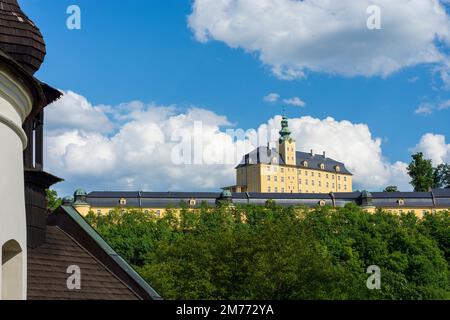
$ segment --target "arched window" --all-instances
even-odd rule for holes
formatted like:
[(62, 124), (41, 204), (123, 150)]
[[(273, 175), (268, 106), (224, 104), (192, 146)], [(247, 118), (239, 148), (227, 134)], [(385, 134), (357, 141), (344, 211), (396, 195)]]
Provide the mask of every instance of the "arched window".
[(23, 255), (22, 250), (18, 242), (14, 240), (10, 240), (2, 246), (1, 257), (2, 261), (1, 276), (1, 300), (23, 300)]
[(320, 165), (320, 169), (323, 170), (325, 169), (325, 166), (322, 162)]
[(303, 161), (303, 165), (304, 167), (308, 167), (308, 162), (307, 161)]

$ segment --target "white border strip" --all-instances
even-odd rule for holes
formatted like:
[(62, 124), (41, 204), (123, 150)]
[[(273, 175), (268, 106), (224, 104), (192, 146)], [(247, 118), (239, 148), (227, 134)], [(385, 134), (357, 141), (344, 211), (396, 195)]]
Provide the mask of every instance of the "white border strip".
[(3, 123), (17, 134), (21, 140), (23, 146), (23, 150), (25, 150), (27, 146), (28, 142), (28, 140), (25, 131), (19, 126), (15, 123), (9, 119), (0, 114), (0, 123)]

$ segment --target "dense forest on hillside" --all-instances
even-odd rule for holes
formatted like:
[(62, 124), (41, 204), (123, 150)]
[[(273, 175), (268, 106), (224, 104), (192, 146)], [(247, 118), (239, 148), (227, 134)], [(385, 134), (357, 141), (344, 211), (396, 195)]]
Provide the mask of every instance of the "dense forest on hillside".
[[(179, 216), (171, 211), (163, 218), (136, 210), (122, 211), (118, 209), (106, 216), (89, 215), (87, 219), (116, 251), (120, 254), (166, 299), (450, 299), (450, 212), (426, 215), (421, 221), (411, 214), (398, 216), (382, 211), (371, 214), (354, 205), (336, 209), (327, 207), (310, 210), (300, 207), (283, 208), (269, 202), (266, 206), (258, 206), (203, 208), (192, 211), (184, 208)], [(368, 290), (367, 281), (371, 274), (366, 273), (368, 266), (377, 265), (381, 272), (381, 289)]]

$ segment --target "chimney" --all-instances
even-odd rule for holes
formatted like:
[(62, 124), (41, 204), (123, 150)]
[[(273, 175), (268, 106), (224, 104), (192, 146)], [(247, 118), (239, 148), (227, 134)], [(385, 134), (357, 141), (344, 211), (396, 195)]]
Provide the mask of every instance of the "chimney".
[(312, 158), (313, 156), (314, 158), (314, 152), (312, 148), (310, 152)]
[(323, 155), (323, 157), (326, 158), (326, 152), (324, 150)]

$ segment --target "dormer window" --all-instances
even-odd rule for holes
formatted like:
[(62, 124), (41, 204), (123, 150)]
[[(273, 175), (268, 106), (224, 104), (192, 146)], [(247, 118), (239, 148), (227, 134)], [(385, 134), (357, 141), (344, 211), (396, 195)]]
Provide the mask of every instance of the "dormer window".
[(322, 162), (320, 165), (320, 169), (323, 170), (325, 170), (325, 166)]
[(322, 199), (322, 200), (319, 201), (319, 205), (320, 207), (324, 207), (326, 205), (326, 201)]
[(125, 198), (121, 198), (119, 201), (119, 203), (121, 206), (125, 206), (127, 204), (127, 200)]
[(399, 206), (404, 206), (405, 204), (405, 203), (404, 199), (399, 199), (397, 202)]
[(190, 207), (191, 206), (195, 206), (196, 204), (196, 200), (194, 199), (190, 199), (189, 202)]
[(274, 164), (277, 164), (278, 162), (278, 160), (275, 156), (272, 160), (273, 165)]
[(341, 170), (340, 166), (335, 166), (335, 168), (336, 172), (340, 172)]
[(308, 162), (307, 161), (303, 161), (302, 165), (305, 167), (308, 167)]

